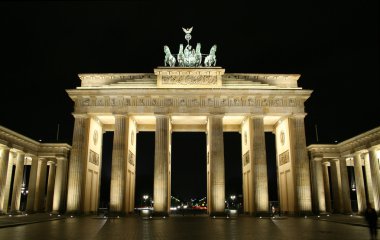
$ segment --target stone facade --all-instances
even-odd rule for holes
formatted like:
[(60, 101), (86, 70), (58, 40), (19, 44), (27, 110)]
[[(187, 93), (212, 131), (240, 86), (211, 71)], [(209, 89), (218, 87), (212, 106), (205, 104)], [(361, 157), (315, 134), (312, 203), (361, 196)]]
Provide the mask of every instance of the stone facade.
[[(91, 212), (93, 208), (88, 206), (89, 201), (82, 193), (89, 190), (84, 186), (95, 186), (94, 193), (100, 183), (86, 177), (87, 166), (92, 160), (88, 144), (92, 138), (91, 128), (95, 125), (99, 133), (106, 131), (115, 131), (112, 165), (111, 194), (111, 212), (121, 214), (130, 212), (133, 208), (135, 181), (135, 168), (138, 163), (130, 159), (136, 159), (135, 146), (130, 146), (131, 138), (135, 139), (137, 131), (156, 131), (154, 174), (154, 211), (161, 216), (169, 213), (171, 193), (171, 131), (189, 131), (204, 132), (207, 136), (207, 193), (208, 209), (210, 216), (224, 214), (225, 179), (224, 174), (223, 131), (233, 131), (242, 133), (244, 211), (249, 214), (260, 214), (268, 211), (268, 195), (267, 170), (264, 132), (274, 132), (276, 136), (278, 155), (287, 152), (286, 162), (281, 162), (286, 171), (286, 178), (280, 178), (280, 200), (286, 204), (281, 207), (285, 213), (311, 212), (311, 198), (308, 162), (304, 132), (304, 103), (310, 96), (312, 91), (303, 89), (296, 84), (301, 75), (291, 74), (242, 74), (226, 73), (221, 67), (201, 68), (157, 67), (153, 73), (80, 74), (81, 86), (67, 91), (74, 104), (75, 127), (73, 141), (73, 148), (69, 173), (68, 212)], [(100, 172), (101, 158), (98, 170)], [(287, 144), (282, 144), (283, 139)]]
[[(66, 208), (67, 172), (68, 158), (71, 148), (68, 144), (48, 143), (40, 143), (15, 132), (0, 125), (0, 213), (17, 213), (23, 210), (30, 212), (43, 212), (43, 211), (60, 213), (65, 212)], [(30, 164), (30, 171), (28, 184), (28, 188), (22, 192), (23, 183), (23, 178), (25, 174), (25, 168)], [(25, 209), (20, 208), (21, 194), (27, 194), (27, 199)], [(15, 166), (15, 173), (13, 177), (13, 189), (10, 189), (12, 181), (12, 170)], [(45, 195), (45, 186), (47, 186), (47, 192)], [(47, 175), (49, 179), (46, 181)]]
[[(379, 171), (380, 151), (380, 126), (374, 129), (337, 144), (314, 144), (307, 147), (310, 155), (313, 185), (313, 208), (315, 212), (328, 212), (351, 213), (352, 207), (357, 205), (358, 213), (362, 215), (368, 202), (375, 208), (377, 212), (380, 212), (380, 175)], [(351, 203), (350, 191), (356, 192), (356, 203)], [(320, 173), (321, 165), (323, 165), (325, 173), (322, 179)], [(349, 176), (347, 167), (352, 167), (354, 173)], [(328, 168), (330, 168), (331, 176), (331, 180), (328, 174)], [(332, 197), (329, 188), (332, 187)], [(364, 181), (364, 174), (366, 178)], [(351, 185), (349, 183), (351, 178)]]

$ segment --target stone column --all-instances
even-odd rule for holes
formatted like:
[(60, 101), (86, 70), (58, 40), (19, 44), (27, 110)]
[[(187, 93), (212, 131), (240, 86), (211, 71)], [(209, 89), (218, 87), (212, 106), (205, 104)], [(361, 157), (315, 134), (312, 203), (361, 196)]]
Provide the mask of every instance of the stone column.
[(54, 189), (55, 180), (56, 170), (56, 164), (53, 162), (51, 162), (49, 167), (48, 184), (46, 198), (46, 204), (45, 208), (47, 212), (51, 212), (52, 210), (53, 199)]
[(373, 190), (371, 172), (371, 167), (369, 153), (365, 153), (364, 156), (364, 162), (366, 181), (366, 189), (368, 194), (368, 198), (367, 201), (372, 205), (370, 206), (374, 207), (374, 201)]
[(115, 115), (115, 125), (113, 147), (112, 156), (111, 177), (110, 200), (110, 211), (118, 214), (122, 214), (124, 209), (125, 193), (125, 173), (127, 153), (128, 146), (127, 143), (128, 134), (129, 122), (127, 117), (123, 115)]
[(3, 213), (8, 213), (9, 200), (10, 196), (10, 189), (11, 185), (12, 177), (13, 164), (15, 160), (16, 155), (17, 156), (15, 152), (9, 152), (9, 159), (7, 169), (6, 181), (5, 183), (3, 199), (2, 206)]
[(47, 160), (45, 159), (39, 159), (38, 164), (37, 174), (37, 178), (35, 196), (34, 211), (39, 212), (40, 212), (44, 211), (45, 195), (46, 180), (47, 168)]
[(327, 212), (331, 212), (331, 199), (330, 188), (330, 184), (328, 170), (328, 162), (324, 162), (322, 163), (323, 175), (324, 190), (325, 194), (326, 210)]
[[(263, 116), (255, 116), (248, 119), (249, 123), (249, 127), (251, 132), (250, 136), (252, 136), (250, 143), (251, 157), (253, 176), (253, 187), (254, 191), (253, 202), (254, 209), (253, 209), (256, 214), (263, 213), (267, 213), (269, 205), (268, 192), (267, 166), (266, 156), (265, 139)], [(223, 145), (223, 141), (219, 144)]]
[(210, 183), (210, 196), (206, 197), (210, 199), (210, 206), (208, 206), (209, 210), (210, 216), (220, 215), (224, 215), (225, 207), (225, 180), (224, 157), (223, 127), (223, 115), (212, 115), (208, 117), (208, 136), (207, 134), (209, 149), (209, 153), (210, 175), (208, 180)]
[(170, 199), (169, 195), (170, 191), (169, 186), (169, 162), (170, 132), (170, 121), (169, 116), (165, 115), (156, 115), (156, 121), (155, 144), (155, 150), (154, 173), (154, 211), (156, 215), (168, 215), (169, 210), (170, 206)]
[(294, 177), (295, 181), (295, 188), (296, 204), (295, 209), (300, 213), (309, 213), (312, 211), (311, 196), (310, 173), (309, 165), (309, 161), (307, 153), (306, 144), (304, 124), (304, 114), (289, 116), (289, 124), (290, 146), (294, 166), (293, 167), (295, 173)]
[(12, 195), (11, 206), (11, 212), (19, 212), (20, 208), (21, 194), (21, 190), (23, 178), (24, 169), (25, 153), (21, 152), (17, 152), (17, 156), (15, 164), (16, 164), (15, 174), (14, 178)]
[(339, 161), (341, 177), (342, 197), (342, 205), (343, 213), (352, 213), (351, 201), (350, 194), (350, 190), (348, 174), (346, 162), (346, 158), (342, 157)]
[(334, 159), (330, 161), (331, 167), (331, 175), (332, 189), (334, 202), (333, 211), (337, 213), (341, 213), (343, 212), (342, 207), (342, 201), (341, 186), (340, 177), (339, 164), (338, 159)]
[(365, 192), (363, 174), (362, 170), (362, 166), (361, 153), (358, 152), (354, 154), (354, 169), (355, 177), (356, 189), (358, 208), (358, 212), (359, 214), (363, 214), (366, 208), (366, 196)]
[(316, 198), (317, 202), (318, 212), (322, 213), (326, 212), (326, 201), (325, 197), (324, 180), (323, 172), (322, 167), (322, 160), (320, 157), (319, 159), (315, 158), (313, 159), (314, 175), (315, 175), (314, 180), (314, 185), (316, 189)]
[(0, 213), (5, 212), (7, 208), (3, 208), (4, 201), (4, 197), (6, 192), (6, 186), (8, 175), (9, 154), (9, 148), (5, 146), (0, 146)]
[(67, 179), (67, 167), (68, 163), (67, 158), (63, 157), (58, 157), (57, 160), (56, 173), (54, 187), (53, 205), (53, 209), (52, 209), (54, 213), (63, 213), (64, 211), (65, 203), (66, 199)]
[(378, 158), (376, 152), (377, 149), (373, 147), (369, 149), (369, 157), (372, 182), (373, 195), (374, 203), (374, 207), (379, 214), (380, 211), (380, 182), (379, 163)]
[(31, 168), (29, 178), (28, 191), (27, 202), (26, 211), (28, 212), (32, 212), (34, 211), (35, 197), (36, 189), (37, 175), (38, 163), (38, 159), (36, 156), (32, 156)]
[(78, 114), (74, 114), (75, 120), (74, 126), (72, 146), (70, 160), (68, 178), (67, 206), (67, 212), (72, 213), (79, 213), (83, 211), (84, 186), (84, 178), (86, 173), (84, 171), (86, 160), (87, 152), (88, 142), (89, 120), (87, 115)]

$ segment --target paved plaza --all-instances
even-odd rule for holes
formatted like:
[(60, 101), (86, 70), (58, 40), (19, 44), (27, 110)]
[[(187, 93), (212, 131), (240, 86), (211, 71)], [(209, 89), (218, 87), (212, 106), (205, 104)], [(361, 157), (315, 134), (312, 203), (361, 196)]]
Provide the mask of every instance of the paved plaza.
[(322, 239), (327, 240), (332, 239), (351, 240), (369, 239), (368, 229), (362, 217), (341, 215), (302, 218), (298, 217), (264, 218), (249, 217), (241, 216), (237, 218), (211, 218), (207, 216), (173, 216), (166, 218), (143, 219), (138, 216), (134, 216), (119, 218), (81, 217), (60, 216), (45, 214), (33, 214), (25, 217), (5, 216), (0, 217), (0, 239), (37, 239), (41, 240), (46, 239), (105, 239), (109, 240), (126, 239), (163, 239), (167, 240), (174, 239), (192, 239), (222, 240), (268, 239), (272, 240), (283, 239)]

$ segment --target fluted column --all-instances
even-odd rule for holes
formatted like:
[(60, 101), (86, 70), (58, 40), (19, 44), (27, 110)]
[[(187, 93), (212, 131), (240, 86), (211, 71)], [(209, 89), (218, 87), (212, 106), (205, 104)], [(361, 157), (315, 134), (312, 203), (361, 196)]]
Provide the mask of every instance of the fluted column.
[(5, 146), (1, 146), (0, 149), (0, 213), (4, 211), (5, 207), (3, 210), (4, 198), (6, 191), (6, 185), (8, 173), (9, 153), (9, 148)]
[(324, 190), (325, 194), (326, 210), (326, 211), (331, 212), (331, 200), (330, 187), (330, 183), (328, 171), (328, 162), (324, 162), (322, 163), (323, 175)]
[(155, 144), (155, 150), (154, 173), (154, 211), (156, 215), (167, 215), (170, 207), (170, 197), (169, 195), (170, 191), (169, 186), (169, 162), (170, 132), (170, 121), (169, 116), (165, 115), (156, 115), (156, 121)]
[(334, 212), (338, 213), (342, 213), (343, 212), (342, 207), (342, 198), (341, 189), (340, 174), (339, 165), (338, 159), (334, 159), (330, 161), (331, 167), (331, 174), (332, 190), (333, 194), (334, 204), (333, 208)]
[(346, 158), (340, 158), (339, 162), (340, 168), (341, 177), (342, 197), (342, 205), (343, 213), (351, 213), (352, 211), (350, 194), (350, 190), (348, 174), (346, 162)]
[(52, 162), (49, 167), (48, 184), (47, 189), (46, 200), (46, 204), (45, 208), (47, 212), (51, 212), (52, 210), (53, 199), (54, 189), (55, 180), (56, 170), (56, 164)]
[(373, 195), (374, 203), (374, 207), (379, 214), (380, 211), (380, 178), (379, 167), (379, 163), (376, 151), (376, 148), (370, 148), (369, 151), (369, 157), (372, 182)]
[(371, 167), (369, 153), (365, 153), (364, 156), (364, 162), (366, 181), (366, 188), (368, 196), (367, 202), (368, 201), (372, 207), (374, 207), (374, 203), (373, 188), (371, 173)]
[[(262, 116), (256, 116), (249, 118), (250, 131), (252, 131), (252, 138), (250, 142), (250, 146), (252, 157), (253, 184), (254, 194), (253, 198), (254, 202), (254, 212), (259, 213), (268, 212), (269, 199), (268, 198), (268, 190), (267, 167), (265, 141), (264, 124)], [(220, 144), (223, 145), (223, 142)]]
[(313, 159), (314, 175), (314, 183), (316, 195), (316, 199), (318, 203), (318, 212), (324, 213), (325, 211), (326, 213), (326, 201), (325, 197), (324, 180), (322, 168), (322, 159)]
[(210, 175), (208, 180), (210, 188), (210, 196), (206, 197), (211, 199), (210, 200), (209, 212), (211, 216), (219, 215), (223, 215), (225, 210), (225, 180), (224, 157), (223, 127), (223, 115), (212, 115), (208, 117), (208, 136), (207, 134), (209, 149), (209, 153)]
[(67, 167), (68, 163), (67, 158), (63, 157), (59, 157), (58, 156), (57, 161), (55, 180), (54, 186), (53, 207), (53, 212), (58, 213), (62, 213), (64, 210), (66, 198), (65, 193), (66, 195), (67, 183)]
[(86, 158), (87, 154), (89, 123), (88, 115), (84, 115), (74, 114), (75, 120), (74, 126), (72, 146), (69, 167), (68, 183), (67, 202), (67, 212), (72, 213), (79, 213), (83, 211), (84, 185), (84, 177), (86, 173), (84, 171), (85, 164), (87, 160)]
[(10, 198), (10, 192), (12, 177), (13, 164), (15, 160), (16, 155), (17, 156), (15, 152), (9, 152), (9, 159), (7, 168), (7, 172), (4, 190), (3, 201), (2, 203), (3, 213), (8, 213), (9, 202)]
[(114, 213), (123, 213), (125, 196), (125, 173), (127, 152), (127, 142), (129, 122), (127, 117), (123, 115), (115, 115), (115, 125), (113, 147), (112, 155), (111, 178), (110, 201), (110, 211)]
[(36, 185), (35, 198), (34, 207), (34, 211), (40, 212), (44, 211), (45, 201), (45, 190), (46, 184), (47, 164), (47, 160), (45, 159), (39, 159), (38, 161), (37, 178)]
[(36, 156), (32, 156), (31, 168), (29, 178), (28, 191), (27, 202), (26, 211), (28, 212), (32, 212), (34, 211), (35, 197), (36, 189), (37, 175), (38, 163), (38, 159)]
[(366, 196), (365, 192), (363, 174), (362, 170), (362, 166), (361, 153), (355, 153), (354, 156), (354, 169), (355, 177), (356, 189), (358, 208), (358, 212), (359, 214), (363, 214), (366, 208)]
[(21, 194), (21, 190), (23, 178), (24, 169), (25, 153), (23, 152), (17, 152), (16, 163), (15, 161), (16, 167), (14, 176), (13, 187), (11, 205), (11, 212), (18, 212), (20, 209)]
[(309, 165), (309, 161), (307, 153), (306, 144), (304, 122), (304, 115), (294, 115), (289, 118), (289, 126), (290, 144), (293, 161), (294, 166), (293, 167), (295, 173), (294, 177), (295, 181), (296, 210), (300, 213), (309, 213), (312, 211), (311, 196), (310, 172)]

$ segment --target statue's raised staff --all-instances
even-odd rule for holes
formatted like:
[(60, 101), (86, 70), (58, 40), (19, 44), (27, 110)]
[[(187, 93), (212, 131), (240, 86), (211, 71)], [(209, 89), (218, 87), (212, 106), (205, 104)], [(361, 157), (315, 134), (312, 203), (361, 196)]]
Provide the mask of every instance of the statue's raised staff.
[(164, 64), (165, 66), (169, 65), (170, 67), (174, 67), (176, 62), (176, 61), (175, 57), (171, 54), (169, 47), (165, 45), (164, 47), (165, 57)]
[(216, 45), (213, 45), (208, 56), (205, 58), (204, 65), (207, 67), (216, 66), (216, 53), (215, 55), (217, 47)]

